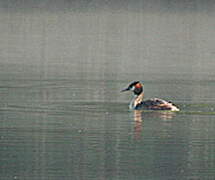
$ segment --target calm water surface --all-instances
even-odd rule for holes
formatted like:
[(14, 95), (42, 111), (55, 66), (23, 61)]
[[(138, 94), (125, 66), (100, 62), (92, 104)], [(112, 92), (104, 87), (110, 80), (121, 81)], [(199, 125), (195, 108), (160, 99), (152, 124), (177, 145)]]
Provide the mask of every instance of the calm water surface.
[[(182, 110), (178, 113), (129, 111), (127, 102), (130, 94), (119, 94), (120, 87), (124, 87), (127, 82), (113, 81), (102, 81), (60, 80), (56, 81), (52, 80), (40, 81), (27, 80), (16, 82), (2, 82), (1, 93), (2, 97), (0, 113), (1, 119), (1, 129), (0, 133), (1, 143), (1, 177), (7, 179), (103, 179), (214, 179), (215, 158), (214, 154), (215, 148), (215, 129), (214, 112), (215, 105), (210, 103), (202, 103), (186, 101), (180, 102), (180, 98), (175, 100)], [(148, 91), (158, 84), (148, 82)], [(177, 83), (180, 87), (181, 81)], [(170, 95), (162, 94), (167, 97)]]
[[(89, 179), (108, 180), (131, 180), (135, 179), (158, 180), (170, 180), (174, 179), (183, 180), (204, 180), (215, 179), (215, 72), (214, 49), (215, 39), (213, 6), (207, 3), (197, 5), (182, 3), (151, 3), (135, 3), (115, 4), (97, 4), (100, 8), (83, 2), (78, 5), (78, 1), (46, 5), (47, 1), (36, 3), (32, 1), (12, 4), (0, 1), (1, 8), (0, 17), (0, 132), (0, 179), (7, 180), (15, 179), (26, 180), (60, 180), (64, 179), (85, 180)], [(182, 110), (178, 113), (129, 111), (128, 106), (132, 94), (119, 92), (133, 80), (144, 81), (146, 98), (157, 97), (173, 101)]]

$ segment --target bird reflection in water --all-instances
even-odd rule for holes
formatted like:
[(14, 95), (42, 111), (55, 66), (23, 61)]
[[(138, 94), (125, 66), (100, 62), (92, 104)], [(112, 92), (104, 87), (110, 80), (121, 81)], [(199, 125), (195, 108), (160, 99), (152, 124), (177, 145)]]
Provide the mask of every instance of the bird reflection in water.
[(143, 122), (142, 117), (142, 110), (135, 110), (134, 113), (134, 119), (135, 123), (134, 130), (134, 137), (136, 140), (141, 139), (142, 125)]
[(141, 110), (134, 110), (134, 123), (135, 121), (134, 130), (134, 136), (136, 140), (140, 139), (141, 137), (143, 125), (144, 118), (146, 119), (155, 118), (159, 118), (165, 121), (171, 120), (175, 115), (175, 113), (174, 112), (166, 111), (167, 112), (163, 111), (158, 111), (148, 112)]

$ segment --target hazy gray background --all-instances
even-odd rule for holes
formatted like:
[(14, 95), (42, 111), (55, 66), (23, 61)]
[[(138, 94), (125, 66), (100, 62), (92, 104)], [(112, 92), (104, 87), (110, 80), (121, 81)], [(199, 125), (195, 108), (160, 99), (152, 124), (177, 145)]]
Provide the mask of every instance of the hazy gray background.
[[(142, 80), (158, 78), (159, 79), (188, 77), (193, 79), (213, 79), (215, 64), (214, 57), (215, 51), (214, 47), (215, 41), (214, 1), (187, 0), (136, 1), (120, 0), (112, 1), (52, 1), (48, 0), (42, 1), (21, 1), (0, 1), (0, 78), (31, 78), (35, 79), (70, 78), (75, 75), (77, 78), (104, 79), (104, 75), (112, 79), (132, 80), (136, 77)], [(160, 77), (157, 73), (161, 73)], [(129, 77), (125, 76), (129, 73)]]

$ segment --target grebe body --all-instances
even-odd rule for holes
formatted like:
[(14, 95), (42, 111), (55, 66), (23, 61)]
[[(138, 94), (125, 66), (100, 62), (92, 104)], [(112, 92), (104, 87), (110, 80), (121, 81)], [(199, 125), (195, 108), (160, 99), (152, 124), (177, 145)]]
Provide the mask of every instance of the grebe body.
[(175, 111), (179, 111), (179, 108), (172, 103), (164, 100), (162, 99), (157, 98), (153, 98), (148, 100), (142, 100), (144, 99), (144, 95), (143, 86), (139, 81), (134, 81), (136, 82), (132, 82), (127, 88), (122, 90), (121, 92), (129, 91), (133, 91), (134, 95), (134, 97), (130, 103), (129, 106), (130, 109), (137, 110), (141, 109), (150, 110), (158, 110)]

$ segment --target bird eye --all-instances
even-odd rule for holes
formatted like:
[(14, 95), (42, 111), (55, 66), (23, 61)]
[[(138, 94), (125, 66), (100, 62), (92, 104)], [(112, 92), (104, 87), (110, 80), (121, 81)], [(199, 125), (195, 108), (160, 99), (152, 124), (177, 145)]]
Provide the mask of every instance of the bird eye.
[(134, 91), (136, 87), (134, 86), (132, 86), (131, 91)]

